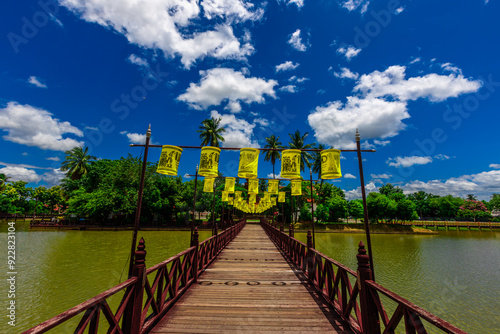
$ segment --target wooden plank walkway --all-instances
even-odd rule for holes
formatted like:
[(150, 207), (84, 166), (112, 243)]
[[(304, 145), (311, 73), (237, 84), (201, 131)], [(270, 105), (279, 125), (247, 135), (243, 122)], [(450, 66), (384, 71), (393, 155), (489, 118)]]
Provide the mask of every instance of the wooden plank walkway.
[(256, 224), (247, 224), (237, 237), (223, 250), (217, 259), (198, 279), (198, 284), (193, 285), (150, 333), (286, 333), (290, 332), (319, 333), (353, 333), (344, 329), (340, 319), (307, 284), (306, 278), (299, 269), (295, 270), (284, 258), (267, 236), (261, 226)]

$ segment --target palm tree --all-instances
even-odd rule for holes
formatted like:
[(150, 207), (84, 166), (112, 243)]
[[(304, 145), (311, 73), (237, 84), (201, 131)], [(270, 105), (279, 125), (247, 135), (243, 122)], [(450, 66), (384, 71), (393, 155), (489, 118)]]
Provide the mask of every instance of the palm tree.
[(78, 180), (84, 175), (88, 173), (90, 169), (90, 163), (92, 160), (96, 160), (96, 157), (88, 155), (88, 147), (86, 147), (84, 151), (81, 147), (76, 147), (71, 150), (65, 152), (66, 156), (64, 160), (61, 165), (61, 171), (66, 171), (66, 176), (74, 180)]
[(216, 119), (212, 117), (211, 119), (206, 119), (202, 121), (202, 125), (198, 127), (200, 129), (196, 131), (200, 133), (199, 139), (202, 139), (202, 147), (207, 145), (212, 146), (219, 147), (219, 141), (223, 142), (225, 141), (221, 133), (226, 131), (224, 127), (220, 127), (221, 118)]
[[(321, 152), (317, 151), (319, 152), (314, 152), (314, 156), (313, 158), (314, 160), (312, 164), (312, 169), (313, 173), (317, 173), (319, 179), (321, 176)], [(325, 145), (321, 144), (319, 144), (317, 148), (322, 150), (326, 149)]]
[(4, 174), (2, 174), (4, 173), (0, 174), (0, 191), (4, 190), (6, 186), (5, 186), (8, 181), (10, 178)]
[[(275, 150), (267, 150), (264, 159), (266, 161), (272, 160), (271, 161), (273, 168), (273, 178), (275, 178), (275, 164), (276, 160), (280, 160), (281, 158), (279, 151)], [(279, 137), (274, 136), (276, 135), (272, 135), (269, 137), (265, 137), (266, 143), (265, 148), (269, 148), (276, 149), (282, 148), (282, 144), (279, 140)]]
[[(293, 134), (289, 134), (291, 141), (288, 145), (290, 149), (313, 149), (315, 146), (315, 144), (305, 144), (305, 140), (308, 135), (308, 131), (303, 135), (301, 135), (299, 130), (296, 130)], [(300, 170), (304, 172), (306, 164), (308, 168), (311, 168), (311, 162), (309, 161), (313, 159), (312, 154), (304, 150), (301, 154), (301, 161)]]

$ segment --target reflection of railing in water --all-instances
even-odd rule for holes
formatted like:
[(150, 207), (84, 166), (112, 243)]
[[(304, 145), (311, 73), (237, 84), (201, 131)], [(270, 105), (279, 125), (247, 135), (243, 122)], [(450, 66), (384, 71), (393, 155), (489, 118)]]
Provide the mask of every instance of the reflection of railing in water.
[[(294, 238), (292, 228), (287, 234), (268, 223), (266, 219), (261, 219), (261, 224), (271, 239), (283, 252), (295, 266), (299, 268), (308, 278), (309, 282), (325, 299), (328, 303), (352, 329), (356, 333), (367, 334), (393, 333), (403, 319), (406, 333), (427, 333), (422, 320), (446, 333), (466, 334), (466, 333), (447, 322), (415, 305), (373, 281), (368, 257), (364, 245), (360, 242), (357, 256), (358, 262), (357, 272), (330, 258), (316, 250), (312, 246), (312, 237), (309, 230), (307, 237), (307, 245)], [(397, 304), (395, 311), (389, 316), (380, 298), (380, 294), (384, 295)], [(352, 278), (354, 284), (350, 283)]]
[[(145, 268), (145, 258), (146, 254), (144, 240), (140, 241), (135, 254), (135, 261), (131, 278), (124, 282), (75, 307), (24, 332), (24, 334), (44, 333), (83, 313), (82, 317), (74, 333), (82, 333), (88, 330), (88, 334), (97, 334), (101, 315), (105, 317), (109, 326), (106, 333), (115, 333), (134, 334), (147, 333), (166, 313), (187, 289), (195, 282), (202, 271), (208, 267), (226, 246), (241, 231), (246, 221), (242, 219), (236, 224), (200, 243), (198, 239), (198, 234), (196, 229), (190, 248), (148, 269)], [(106, 300), (125, 289), (125, 292), (118, 307), (114, 313)], [(153, 280), (148, 276), (155, 274)]]

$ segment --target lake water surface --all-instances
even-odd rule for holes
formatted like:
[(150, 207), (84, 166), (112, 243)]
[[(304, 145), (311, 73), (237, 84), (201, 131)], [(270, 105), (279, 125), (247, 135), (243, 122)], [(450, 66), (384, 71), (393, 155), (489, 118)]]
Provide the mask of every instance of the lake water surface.
[[(412, 235), (378, 234), (371, 236), (377, 282), (405, 298), (470, 333), (500, 333), (500, 232), (482, 231), (440, 231), (438, 235)], [(3, 312), (0, 324), (0, 333), (19, 333), (60, 313), (124, 281), (127, 277), (129, 252), (132, 235), (132, 231), (29, 231), (26, 223), (16, 222), (16, 263), (17, 279), (16, 286), (17, 326), (13, 328), (7, 325), (7, 311)], [(146, 266), (150, 267), (189, 247), (189, 231), (139, 231), (139, 238), (144, 237), (147, 249)], [(365, 239), (362, 234), (317, 233), (316, 244), (319, 251), (356, 270), (356, 256), (358, 242)], [(7, 250), (7, 222), (0, 222), (0, 246), (2, 250)], [(8, 286), (5, 279), (0, 288), (0, 302), (4, 311), (8, 305), (7, 291)], [(1, 272), (7, 275), (7, 256), (0, 263)], [(210, 237), (210, 231), (200, 231), (200, 241)], [(297, 233), (296, 237), (303, 242), (306, 237), (304, 233)]]

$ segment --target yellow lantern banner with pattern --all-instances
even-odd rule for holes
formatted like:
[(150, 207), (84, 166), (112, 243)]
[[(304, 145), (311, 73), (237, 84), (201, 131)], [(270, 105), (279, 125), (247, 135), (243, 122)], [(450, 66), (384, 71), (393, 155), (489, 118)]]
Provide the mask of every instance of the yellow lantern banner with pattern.
[(278, 198), (274, 197), (272, 199), (272, 203), (275, 207), (277, 204), (277, 199)]
[(233, 177), (226, 177), (225, 180), (225, 189), (223, 189), (229, 193), (234, 193), (235, 185), (235, 178)]
[(203, 192), (205, 192), (212, 193), (214, 190), (214, 184), (215, 178), (213, 177), (208, 177), (204, 179), (204, 185)]
[(167, 145), (163, 145), (157, 169), (157, 173), (175, 176), (177, 175), (178, 167), (183, 149), (179, 147), (175, 146)]
[(297, 196), (302, 195), (302, 180), (292, 180), (291, 183), (291, 192), (292, 196)]
[(228, 200), (228, 192), (224, 191), (222, 191), (222, 197), (221, 201), (223, 202), (227, 202)]
[(241, 148), (240, 151), (240, 158), (239, 163), (238, 176), (244, 178), (257, 178), (258, 161), (260, 150), (253, 148)]
[(228, 199), (228, 204), (230, 205), (234, 205), (234, 198), (230, 197)]
[(336, 179), (342, 177), (340, 166), (340, 150), (334, 149), (329, 149), (321, 151), (321, 179)]
[(249, 204), (253, 204), (256, 203), (256, 194), (250, 194), (248, 202)]
[(285, 202), (285, 197), (286, 193), (284, 192), (279, 192), (278, 195), (278, 202), (283, 203)]
[(248, 193), (251, 194), (257, 194), (258, 192), (258, 179), (249, 179), (248, 182)]
[(278, 193), (279, 184), (279, 180), (269, 180), (268, 183), (268, 192), (273, 195), (277, 195)]
[(202, 147), (201, 152), (199, 168), (198, 174), (201, 176), (218, 176), (218, 165), (220, 153), (220, 148), (208, 146), (204, 146), (206, 147)]
[(242, 200), (241, 196), (242, 192), (240, 191), (235, 191), (234, 196), (236, 202), (240, 202)]
[(264, 194), (263, 201), (266, 202), (270, 202), (270, 196), (269, 192), (264, 192)]
[(301, 150), (290, 149), (282, 151), (281, 177), (293, 179), (300, 178), (300, 176)]

